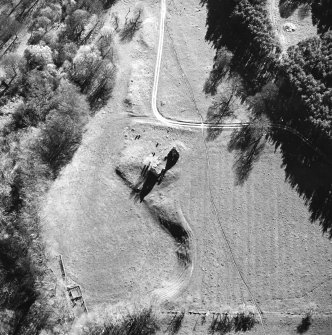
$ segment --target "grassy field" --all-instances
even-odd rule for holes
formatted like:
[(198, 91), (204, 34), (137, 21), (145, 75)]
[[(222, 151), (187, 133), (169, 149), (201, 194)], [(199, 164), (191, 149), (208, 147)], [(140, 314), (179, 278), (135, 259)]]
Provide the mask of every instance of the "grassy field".
[[(244, 185), (237, 185), (233, 164), (236, 156), (226, 149), (232, 133), (225, 131), (215, 141), (207, 143), (209, 159), (207, 163), (204, 141), (206, 133), (164, 127), (153, 120), (150, 108), (150, 99), (157, 40), (158, 2), (148, 0), (144, 5), (144, 17), (143, 28), (129, 44), (118, 43), (119, 74), (112, 101), (90, 123), (82, 144), (71, 164), (67, 166), (50, 191), (45, 207), (45, 234), (51, 252), (63, 254), (69, 276), (80, 285), (89, 308), (104, 304), (128, 300), (147, 300), (159, 295), (164, 309), (221, 312), (227, 310), (237, 311), (240, 305), (253, 306), (256, 302), (262, 310), (269, 334), (293, 334), (305, 313), (314, 310), (314, 323), (307, 334), (328, 334), (331, 327), (332, 298), (332, 245), (317, 223), (310, 223), (308, 207), (285, 179), (281, 156), (268, 144)], [(206, 97), (203, 88), (213, 62), (214, 51), (204, 42), (205, 26), (205, 10), (190, 0), (169, 2), (168, 27), (158, 100), (162, 113), (180, 119), (198, 120), (179, 65), (187, 75), (199, 108), (204, 117), (212, 97)], [(135, 202), (127, 182), (138, 177), (145, 158), (152, 153), (161, 160), (175, 144), (181, 155), (176, 167), (169, 172), (161, 185), (154, 188), (143, 203)], [(178, 219), (182, 214), (192, 233), (191, 242), (192, 272), (183, 273), (176, 256), (177, 245), (173, 237), (161, 226), (156, 218), (160, 214)], [(200, 316), (186, 313), (180, 334), (206, 334), (212, 315), (202, 324)], [(135, 1), (126, 1), (114, 7), (121, 17)], [(129, 178), (125, 183), (115, 172), (118, 166)], [(258, 324), (252, 334), (264, 334), (262, 327)], [(127, 115), (144, 116), (139, 123)], [(178, 62), (173, 50), (177, 52)]]
[[(187, 179), (187, 185), (190, 196), (186, 199), (182, 197), (188, 220), (192, 223), (194, 234), (197, 238), (198, 265), (194, 281), (198, 289), (196, 293), (200, 305), (218, 308), (221, 304), (234, 306), (243, 302), (252, 300), (237, 271), (230, 256), (230, 251), (220, 228), (224, 230), (236, 260), (259, 304), (267, 311), (303, 311), (312, 303), (316, 304), (319, 311), (323, 313), (331, 310), (331, 297), (329, 293), (332, 283), (330, 273), (332, 265), (330, 256), (331, 244), (327, 237), (322, 235), (320, 226), (310, 223), (308, 210), (303, 201), (285, 180), (285, 175), (281, 167), (281, 158), (272, 147), (267, 147), (244, 185), (236, 185), (236, 176), (233, 169), (234, 156), (226, 150), (230, 134), (225, 133), (215, 142), (209, 144), (210, 167), (206, 168), (204, 146), (197, 148), (186, 165), (183, 174)], [(207, 172), (210, 179), (212, 195), (217, 208), (216, 214), (211, 205), (211, 196), (207, 180)]]
[[(179, 119), (201, 121), (195, 111), (195, 107), (186, 83), (183, 76), (186, 75), (192, 88), (199, 109), (205, 114), (211, 102), (211, 97), (207, 96), (203, 91), (204, 81), (208, 78), (212, 65), (214, 54), (213, 48), (205, 42), (205, 8), (200, 6), (199, 2), (193, 3), (186, 1), (171, 1), (168, 6), (168, 15), (166, 25), (166, 31), (161, 73), (159, 93), (160, 107), (160, 111), (165, 115)], [(188, 38), (188, 36), (195, 36), (195, 38)], [(183, 21), (183, 17), (188, 18)]]

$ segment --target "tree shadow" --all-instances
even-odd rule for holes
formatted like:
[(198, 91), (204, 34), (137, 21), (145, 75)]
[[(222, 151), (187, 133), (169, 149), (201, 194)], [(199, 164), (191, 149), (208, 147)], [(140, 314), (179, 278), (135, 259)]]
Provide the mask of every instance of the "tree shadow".
[(236, 80), (228, 81), (225, 89), (215, 97), (215, 99), (209, 108), (207, 112), (206, 121), (209, 125), (207, 129), (207, 135), (206, 140), (211, 141), (215, 140), (222, 132), (222, 127), (220, 127), (225, 119), (225, 118), (229, 118), (234, 116), (236, 108), (235, 105), (235, 100), (236, 96), (240, 90), (241, 84), (236, 82)]
[(128, 15), (130, 11), (130, 9), (126, 16), (124, 26), (122, 29), (120, 33), (120, 38), (122, 42), (130, 42), (133, 38), (136, 33), (142, 26), (143, 21), (142, 18), (142, 13), (143, 13), (142, 9), (138, 9), (132, 18), (128, 19)]
[(150, 193), (158, 181), (159, 175), (154, 169), (150, 169), (149, 165), (145, 165), (142, 169), (141, 173), (138, 179), (135, 184), (128, 180), (125, 174), (118, 168), (115, 169), (116, 174), (120, 177), (127, 186), (132, 190), (130, 194), (130, 198), (134, 198), (135, 203), (139, 201), (142, 202), (146, 196)]
[(185, 228), (179, 222), (159, 217), (159, 222), (162, 228), (168, 233), (172, 236), (177, 244), (177, 248), (176, 252), (179, 263), (185, 267), (191, 264), (192, 260), (191, 261), (190, 244), (189, 235)]
[(299, 6), (301, 4), (296, 1), (292, 0), (280, 0), (279, 3), (279, 11), (281, 18), (287, 18), (291, 16)]
[(274, 143), (275, 147), (280, 149), (282, 155), (283, 165), (287, 181), (305, 201), (310, 213), (310, 218), (312, 222), (319, 222), (322, 228), (323, 233), (329, 233), (329, 237), (332, 238), (332, 175), (331, 170), (332, 164), (320, 153), (312, 147), (307, 144), (301, 139), (283, 130), (274, 130), (271, 137)]
[(312, 319), (310, 314), (309, 314), (302, 318), (301, 322), (298, 326), (297, 328), (297, 332), (298, 334), (302, 334), (308, 331), (312, 323)]
[(232, 57), (232, 55), (230, 51), (229, 51), (225, 48), (221, 48), (221, 49), (217, 51), (215, 56), (214, 58), (214, 62), (212, 70), (210, 72), (209, 76), (204, 85), (203, 90), (205, 94), (215, 95), (217, 93), (217, 89), (222, 80), (223, 80), (229, 71), (229, 67)]
[(302, 6), (299, 9), (298, 14), (298, 18), (301, 20), (303, 20), (310, 15), (311, 8), (309, 4), (306, 4)]
[(231, 317), (227, 314), (223, 314), (217, 313), (219, 314), (213, 315), (212, 321), (209, 327), (208, 332), (210, 334), (216, 334), (214, 333), (225, 334), (231, 332), (233, 327), (233, 321)]
[(206, 122), (210, 124), (207, 129), (207, 133), (206, 140), (209, 141), (213, 141), (218, 138), (218, 137), (222, 132), (223, 129), (214, 126), (217, 125), (221, 124), (222, 118), (222, 116), (216, 113), (215, 112), (214, 108), (209, 107), (207, 114), (206, 121)]
[[(207, 7), (207, 27), (206, 40), (212, 43), (213, 47), (217, 50), (225, 47), (233, 53), (229, 67), (229, 72), (232, 76), (235, 72), (241, 77), (244, 88), (241, 95), (248, 102), (257, 92), (261, 92), (268, 83), (275, 83), (276, 89), (275, 97), (258, 97), (256, 104), (260, 105), (261, 113), (267, 114), (272, 123), (287, 125), (288, 129), (295, 129), (294, 133), (290, 131), (270, 129), (265, 134), (257, 135), (251, 126), (247, 126), (240, 130), (233, 133), (229, 146), (229, 151), (234, 151), (236, 155), (234, 165), (238, 184), (242, 184), (247, 179), (254, 164), (259, 158), (267, 140), (271, 141), (275, 147), (280, 149), (287, 181), (304, 200), (309, 210), (311, 221), (320, 223), (323, 232), (327, 232), (332, 239), (332, 181), (331, 164), (326, 158), (326, 154), (332, 157), (332, 141), (328, 138), (323, 139), (318, 127), (314, 127), (305, 112), (306, 106), (300, 97), (290, 91), (283, 78), (277, 60), (281, 52), (280, 45), (276, 42), (270, 20), (264, 11), (264, 2), (242, 2), (230, 0), (201, 0), (201, 4)], [(298, 7), (311, 2), (310, 0), (280, 0), (279, 8), (281, 17), (289, 17)], [(216, 92), (216, 88), (223, 72), (219, 75), (215, 70), (206, 84), (207, 92)], [(320, 154), (309, 145), (302, 140), (298, 134), (303, 134), (322, 151), (325, 155)], [(212, 139), (218, 137), (218, 130), (207, 135)], [(250, 108), (257, 114), (257, 105)], [(254, 31), (253, 27), (259, 28), (259, 35)], [(215, 118), (211, 113), (210, 118), (215, 122)], [(299, 15), (304, 15), (300, 10)]]
[(231, 138), (228, 144), (228, 151), (231, 152), (235, 151), (235, 160), (233, 166), (236, 178), (236, 185), (242, 185), (247, 180), (252, 169), (254, 163), (258, 161), (265, 147), (266, 143), (268, 139), (268, 125), (261, 122), (257, 120), (252, 120), (249, 124), (244, 126), (240, 129), (236, 130), (232, 133)]
[(309, 0), (280, 0), (279, 3), (279, 11), (281, 18), (287, 18), (294, 14), (295, 10), (299, 8), (298, 15), (298, 19), (302, 20), (309, 15), (311, 8), (310, 3), (312, 2)]
[(156, 170), (156, 166), (151, 165), (151, 161), (144, 165), (141, 171), (141, 173), (136, 182), (136, 183), (131, 182), (126, 176), (126, 175), (118, 166), (115, 170), (116, 174), (120, 177), (129, 188), (132, 189), (130, 196), (136, 202), (138, 201), (143, 202), (144, 198), (149, 194), (157, 183), (161, 184), (166, 173), (169, 170), (176, 164), (180, 156), (178, 151), (173, 147), (168, 154), (164, 159), (166, 161), (165, 168), (163, 168), (159, 174)]
[(139, 201), (142, 202), (147, 195), (151, 192), (158, 181), (160, 175), (153, 169), (149, 168), (149, 166), (144, 166), (142, 170), (141, 175), (136, 183), (132, 187), (131, 197), (134, 197), (135, 202)]
[(243, 313), (238, 313), (234, 318), (234, 328), (235, 332), (243, 332), (250, 331), (258, 322), (255, 317), (254, 313), (247, 313), (241, 312)]
[(185, 312), (183, 311), (176, 313), (172, 319), (166, 331), (170, 332), (169, 333), (169, 334), (173, 335), (179, 332), (180, 328), (181, 328), (182, 324), (185, 314)]
[(256, 127), (251, 124), (239, 130), (234, 131), (229, 142), (228, 147), (229, 152), (235, 151), (235, 161), (233, 167), (235, 172), (237, 185), (241, 185), (247, 180), (250, 173), (253, 168), (254, 163), (258, 161), (267, 142), (271, 142), (275, 147), (275, 150), (279, 149), (282, 157), (282, 167), (285, 172), (285, 179), (296, 191), (304, 200), (307, 207), (310, 213), (310, 218), (311, 222), (319, 222), (322, 228), (323, 233), (328, 233), (330, 238), (332, 238), (332, 182), (331, 163), (326, 160), (320, 153), (297, 136), (286, 130), (270, 128), (268, 132), (263, 128)]
[(178, 151), (177, 151), (175, 147), (173, 147), (170, 151), (166, 157), (164, 157), (164, 160), (166, 160), (166, 164), (164, 170), (163, 168), (161, 172), (159, 175), (158, 181), (158, 185), (161, 184), (162, 181), (167, 171), (171, 169), (177, 162), (180, 156)]
[[(280, 46), (274, 37), (273, 31), (268, 17), (264, 16), (264, 6), (257, 1), (253, 4), (239, 4), (239, 1), (229, 0), (201, 0), (201, 5), (206, 6), (207, 12), (207, 18), (206, 22), (207, 30), (205, 38), (208, 42), (211, 42), (216, 51), (215, 64), (204, 86), (204, 92), (215, 95), (217, 86), (223, 76), (228, 73), (232, 74), (238, 73), (245, 79), (243, 83), (244, 88), (242, 93), (251, 94), (257, 91), (272, 78), (272, 74), (276, 71), (275, 66), (275, 56), (281, 52)], [(252, 28), (248, 28), (248, 22), (252, 20), (250, 27), (260, 21), (258, 27), (261, 39), (255, 38)], [(248, 18), (248, 10), (250, 9), (252, 17)], [(260, 18), (255, 21), (254, 17)]]
[(232, 317), (228, 314), (223, 314), (217, 313), (219, 314), (214, 315), (209, 329), (209, 334), (213, 334), (217, 333), (221, 335), (229, 333), (233, 331), (236, 332), (243, 332), (250, 331), (258, 322), (255, 317), (254, 313), (247, 313), (241, 312)]

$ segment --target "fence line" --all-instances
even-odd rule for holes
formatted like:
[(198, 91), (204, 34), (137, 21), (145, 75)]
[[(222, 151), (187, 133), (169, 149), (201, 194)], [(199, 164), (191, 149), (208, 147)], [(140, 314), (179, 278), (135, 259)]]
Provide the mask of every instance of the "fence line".
[(87, 305), (86, 305), (80, 285), (77, 284), (73, 286), (67, 285), (67, 275), (66, 273), (62, 255), (60, 253), (59, 258), (59, 264), (63, 281), (65, 282), (67, 291), (70, 299), (73, 304), (73, 308), (76, 304), (76, 301), (80, 300), (85, 313), (88, 313)]

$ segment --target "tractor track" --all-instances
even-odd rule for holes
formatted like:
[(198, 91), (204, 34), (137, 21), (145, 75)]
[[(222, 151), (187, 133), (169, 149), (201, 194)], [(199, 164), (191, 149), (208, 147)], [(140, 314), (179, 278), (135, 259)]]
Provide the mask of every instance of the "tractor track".
[[(247, 282), (237, 261), (226, 233), (223, 228), (212, 190), (210, 178), (208, 173), (210, 165), (209, 152), (204, 134), (204, 130), (208, 128), (216, 129), (231, 130), (241, 129), (251, 124), (248, 122), (236, 122), (215, 124), (204, 121), (202, 115), (199, 111), (191, 85), (181, 65), (177, 54), (173, 44), (172, 37), (168, 29), (166, 27), (165, 20), (167, 12), (166, 0), (161, 0), (159, 38), (157, 54), (151, 100), (151, 105), (155, 119), (150, 118), (143, 118), (137, 119), (137, 122), (148, 123), (154, 123), (156, 119), (165, 126), (177, 128), (201, 129), (206, 153), (206, 159), (207, 179), (211, 202), (215, 216), (222, 233), (223, 238), (230, 253), (233, 264), (241, 279), (247, 289), (250, 296), (258, 312), (262, 326), (265, 334), (265, 327), (262, 318), (263, 312), (258, 304), (254, 294), (251, 290)], [(157, 99), (163, 49), (165, 34), (166, 30), (172, 43), (172, 47), (173, 51), (187, 88), (201, 122), (180, 120), (164, 116), (158, 109)], [(298, 131), (286, 125), (278, 124), (269, 124), (270, 129), (286, 131), (302, 140), (314, 151), (323, 157), (331, 166), (332, 163), (328, 157), (307, 138)], [(182, 273), (179, 279), (172, 288), (180, 291), (183, 286), (183, 280), (190, 280), (190, 278), (184, 278)], [(166, 290), (172, 295), (177, 293)], [(166, 293), (165, 298), (169, 295)]]

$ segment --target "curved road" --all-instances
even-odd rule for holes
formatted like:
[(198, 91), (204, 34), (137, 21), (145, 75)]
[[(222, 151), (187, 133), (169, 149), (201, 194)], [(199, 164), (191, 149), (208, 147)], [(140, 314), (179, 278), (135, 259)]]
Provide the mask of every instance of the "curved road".
[[(201, 128), (203, 132), (204, 128), (235, 129), (240, 129), (245, 126), (247, 126), (251, 123), (244, 122), (217, 124), (208, 123), (204, 121), (198, 109), (196, 108), (202, 122), (198, 122), (179, 120), (163, 116), (158, 109), (157, 102), (157, 97), (163, 49), (165, 30), (165, 22), (167, 11), (166, 0), (161, 0), (159, 35), (158, 49), (154, 75), (154, 79), (152, 91), (151, 105), (154, 116), (158, 121), (167, 126), (172, 127), (176, 127), (178, 126), (186, 128)], [(263, 332), (266, 333), (263, 321), (262, 320), (262, 312), (255, 297), (242, 274), (242, 272), (237, 263), (234, 256), (227, 237), (222, 227), (217, 209), (214, 203), (213, 195), (210, 187), (211, 202), (215, 208), (215, 212), (217, 219), (222, 231), (226, 242), (230, 249), (235, 267), (239, 273), (253, 300), (253, 301), (257, 308), (261, 323), (263, 327)], [(273, 129), (279, 129), (287, 131), (301, 139), (303, 141), (316, 152), (321, 155), (331, 164), (330, 159), (318, 148), (312, 144), (310, 140), (291, 127), (280, 124), (272, 124), (268, 126)], [(207, 159), (207, 168), (209, 168), (209, 161), (208, 148), (205, 142)], [(183, 283), (183, 279), (178, 281)], [(208, 182), (210, 184), (209, 179)]]
[[(162, 123), (167, 126), (172, 127), (180, 126), (186, 128), (198, 128), (205, 129), (203, 128), (233, 129), (241, 129), (242, 127), (250, 125), (250, 123), (246, 122), (225, 123), (215, 124), (203, 121), (201, 116), (202, 121), (198, 122), (179, 120), (163, 116), (160, 112), (157, 106), (157, 98), (159, 81), (161, 64), (162, 59), (165, 30), (165, 22), (167, 11), (166, 0), (161, 0), (160, 22), (159, 31), (159, 39), (156, 63), (155, 68), (153, 85), (152, 92), (151, 105), (153, 113), (156, 119)], [(279, 129), (287, 131), (292, 134), (296, 136), (306, 143), (307, 145), (317, 153), (324, 157), (327, 162), (332, 165), (332, 162), (319, 148), (312, 144), (310, 140), (296, 130), (288, 126), (280, 124), (270, 124), (269, 127), (273, 129)]]
[[(166, 0), (161, 0), (161, 12), (159, 32), (159, 40), (157, 56), (151, 102), (153, 113), (156, 119), (165, 125), (170, 126), (177, 126), (195, 128), (201, 128), (205, 146), (206, 148), (206, 159), (207, 171), (210, 165), (209, 158), (208, 149), (204, 135), (204, 128), (208, 128), (212, 125), (204, 122), (201, 114), (196, 105), (196, 110), (201, 119), (201, 123), (197, 122), (181, 121), (164, 117), (159, 111), (157, 105), (157, 97), (160, 72), (163, 48), (165, 27), (165, 20), (167, 11), (166, 4)], [(237, 263), (234, 254), (222, 225), (217, 208), (216, 204), (215, 204), (212, 192), (210, 179), (208, 176), (208, 186), (210, 193), (211, 200), (217, 220), (223, 234), (226, 243), (229, 248), (235, 268), (236, 268), (250, 295), (257, 309), (264, 332), (265, 333), (264, 324), (262, 320), (262, 312), (255, 297), (243, 276), (242, 272)], [(175, 295), (186, 280), (190, 279), (192, 273), (193, 267), (192, 267), (189, 278), (182, 278), (182, 275), (178, 278), (177, 283), (173, 283), (172, 287), (176, 290), (173, 293), (170, 288), (166, 289), (166, 296), (170, 293)], [(231, 129), (239, 129), (250, 123), (229, 123), (225, 124), (214, 125), (214, 128)]]

